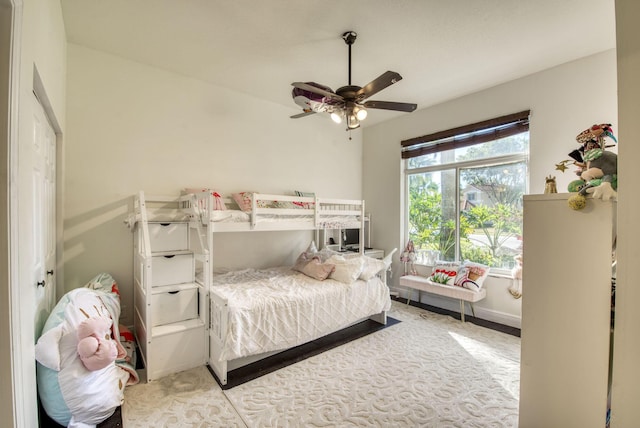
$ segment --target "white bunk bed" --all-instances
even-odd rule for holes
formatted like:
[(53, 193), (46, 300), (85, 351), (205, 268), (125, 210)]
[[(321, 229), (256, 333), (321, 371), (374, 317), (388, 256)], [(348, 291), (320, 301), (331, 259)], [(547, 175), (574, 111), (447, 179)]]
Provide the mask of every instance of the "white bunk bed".
[(188, 216), (181, 210), (179, 197), (145, 197), (144, 191), (134, 196), (133, 211), (125, 221), (134, 233), (134, 272), (133, 285), (134, 307), (134, 331), (146, 372), (146, 380), (151, 381), (172, 373), (206, 364), (208, 350), (208, 323), (209, 253), (201, 239), (202, 235), (198, 230), (199, 225), (192, 225)]
[(202, 192), (187, 194), (182, 197), (182, 209), (193, 219), (199, 219), (203, 225), (208, 227), (209, 233), (226, 232), (260, 231), (311, 230), (319, 231), (323, 229), (344, 228), (360, 228), (363, 235), (365, 218), (364, 201), (358, 200), (335, 199), (252, 193), (250, 211), (244, 211), (230, 198), (220, 199), (227, 209), (217, 211), (213, 193), (207, 190)]
[[(293, 271), (290, 266), (263, 270), (247, 269), (234, 274), (213, 275), (215, 262), (211, 259), (209, 277), (209, 348), (208, 363), (222, 385), (227, 384), (228, 372), (274, 354), (329, 334), (369, 318), (386, 325), (386, 311), (390, 306), (389, 292), (386, 283), (386, 271), (367, 280), (358, 279), (351, 284), (341, 283), (332, 279), (317, 281)], [(243, 212), (230, 199), (224, 200), (226, 210), (215, 210), (221, 206), (210, 190), (183, 195), (180, 199), (180, 207), (190, 219), (193, 228), (200, 231), (208, 254), (212, 254), (214, 234), (224, 232), (309, 230), (316, 231), (316, 242), (321, 242), (320, 233), (326, 229), (360, 228), (360, 242), (364, 242), (364, 224), (365, 220), (364, 201), (290, 196), (252, 193), (250, 212)]]

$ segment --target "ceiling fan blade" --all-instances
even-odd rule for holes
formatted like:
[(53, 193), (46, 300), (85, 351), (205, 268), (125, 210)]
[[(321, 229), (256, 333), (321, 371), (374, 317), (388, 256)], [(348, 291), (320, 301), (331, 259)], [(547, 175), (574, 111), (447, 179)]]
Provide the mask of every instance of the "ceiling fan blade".
[(407, 103), (394, 102), (382, 101), (375, 101), (371, 100), (364, 103), (362, 105), (367, 108), (380, 109), (400, 111), (409, 112), (413, 112), (417, 108), (417, 104)]
[(302, 82), (292, 82), (292, 86), (314, 93), (322, 95), (326, 97), (342, 101), (343, 97), (335, 93), (331, 92), (325, 90), (309, 84)]
[(304, 112), (294, 115), (290, 116), (290, 118), (295, 118), (293, 119), (304, 117), (315, 114), (317, 112), (313, 111), (307, 111), (309, 112)]
[(399, 73), (391, 71), (387, 71), (360, 89), (356, 94), (356, 99), (361, 101), (369, 97), (402, 79), (402, 77)]

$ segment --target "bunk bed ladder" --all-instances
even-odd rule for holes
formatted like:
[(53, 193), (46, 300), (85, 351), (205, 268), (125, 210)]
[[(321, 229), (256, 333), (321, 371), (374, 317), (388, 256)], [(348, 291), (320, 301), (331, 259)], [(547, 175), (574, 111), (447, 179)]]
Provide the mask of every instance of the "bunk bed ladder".
[[(141, 299), (146, 302), (150, 293), (150, 289), (152, 270), (151, 261), (152, 259), (148, 223), (146, 200), (142, 190), (135, 197), (134, 207), (137, 224), (135, 231), (137, 235), (135, 252), (134, 281), (134, 299)], [(150, 342), (150, 312), (148, 307), (140, 308), (134, 304), (134, 331), (138, 344), (142, 349), (141, 353), (145, 367), (148, 366), (148, 345)]]

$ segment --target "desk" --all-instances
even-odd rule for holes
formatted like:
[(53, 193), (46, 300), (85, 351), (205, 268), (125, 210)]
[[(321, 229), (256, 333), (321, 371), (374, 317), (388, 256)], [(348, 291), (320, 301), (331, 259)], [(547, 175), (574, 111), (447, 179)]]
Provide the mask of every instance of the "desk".
[(364, 252), (366, 256), (378, 259), (383, 259), (385, 255), (385, 254), (384, 250), (380, 249), (375, 249), (371, 248), (373, 249), (365, 249), (365, 252)]
[[(364, 253), (366, 256), (378, 259), (383, 259), (385, 255), (385, 251), (382, 249), (369, 248), (371, 249), (365, 249)], [(327, 248), (345, 255), (354, 254), (359, 254), (358, 250), (345, 250), (347, 249), (339, 250), (338, 245), (328, 245)]]

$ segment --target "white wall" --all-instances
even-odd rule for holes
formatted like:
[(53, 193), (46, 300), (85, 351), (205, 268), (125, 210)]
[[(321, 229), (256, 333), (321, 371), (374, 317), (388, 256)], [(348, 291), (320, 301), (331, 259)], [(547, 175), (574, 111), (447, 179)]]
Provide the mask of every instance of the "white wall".
[[(319, 197), (361, 198), (362, 148), (360, 131), (354, 132), (351, 142), (343, 128), (322, 115), (293, 120), (288, 117), (299, 112), (294, 103), (288, 108), (265, 102), (244, 93), (235, 92), (166, 71), (76, 45), (70, 44), (68, 48), (67, 114), (69, 131), (66, 151), (65, 290), (81, 286), (99, 272), (110, 272), (119, 283), (123, 299), (123, 323), (132, 323), (132, 235), (122, 222), (130, 207), (132, 195), (140, 190), (152, 195), (177, 195), (185, 187), (213, 187), (224, 194), (252, 190), (266, 193), (291, 194), (295, 190), (315, 192)], [(292, 262), (308, 242), (309, 232), (292, 232), (219, 235), (214, 256), (215, 265), (227, 267), (265, 266)]]
[(638, 224), (638, 213), (640, 209), (640, 201), (637, 196), (637, 185), (640, 181), (640, 169), (637, 165), (637, 161), (640, 157), (640, 140), (637, 129), (640, 112), (640, 30), (637, 24), (637, 18), (640, 14), (640, 3), (635, 0), (616, 0), (617, 53), (618, 57), (618, 95), (620, 147), (618, 209), (618, 241), (617, 254), (618, 260), (616, 294), (614, 345), (613, 353), (612, 428), (624, 428), (638, 425), (640, 418), (640, 407), (637, 399), (640, 395), (640, 366), (637, 359), (640, 354), (640, 311), (637, 306), (640, 301), (640, 287), (637, 280), (637, 267), (640, 256), (640, 228)]
[[(530, 193), (543, 193), (546, 175), (556, 175), (559, 192), (566, 191), (567, 184), (576, 177), (572, 171), (561, 172), (555, 170), (555, 164), (568, 158), (567, 154), (578, 147), (575, 138), (578, 133), (595, 123), (611, 122), (615, 133), (617, 125), (616, 52), (611, 50), (547, 70), (438, 105), (418, 110), (410, 114), (365, 129), (363, 139), (363, 195), (375, 220), (372, 224), (373, 246), (387, 249), (404, 247), (402, 195), (403, 176), (400, 146), (402, 140), (529, 109), (531, 110), (530, 134)], [(475, 305), (486, 318), (500, 320), (508, 319), (519, 324), (521, 314), (519, 301), (515, 302), (503, 280), (489, 277), (486, 282), (489, 297)], [(457, 310), (456, 302), (423, 299), (423, 301)], [(397, 284), (401, 267), (399, 261), (395, 266), (394, 284)]]
[[(10, 244), (9, 239), (11, 232), (9, 221), (9, 209), (0, 210), (0, 265), (0, 396), (8, 398), (0, 401), (0, 412), (13, 426), (14, 416), (14, 382), (10, 380), (12, 375), (12, 358), (14, 354), (11, 347), (12, 327), (11, 295)], [(11, 58), (13, 9), (11, 1), (6, 0), (0, 0), (0, 162), (4, 165), (9, 165), (10, 147), (9, 141), (10, 135), (9, 129), (10, 107), (10, 80), (12, 64)], [(5, 207), (9, 207), (9, 189), (10, 169), (2, 168), (0, 172), (0, 198), (3, 202)]]

